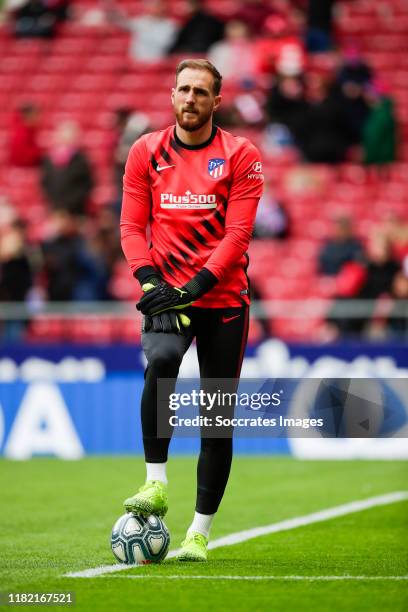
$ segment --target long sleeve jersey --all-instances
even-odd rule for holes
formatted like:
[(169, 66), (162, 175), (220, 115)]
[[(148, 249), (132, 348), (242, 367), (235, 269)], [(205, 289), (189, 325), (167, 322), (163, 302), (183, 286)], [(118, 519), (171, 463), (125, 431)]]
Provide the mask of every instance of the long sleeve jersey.
[[(175, 286), (182, 286), (205, 266), (219, 280), (215, 287), (195, 302), (195, 306), (209, 308), (240, 306), (249, 303), (248, 279), (246, 272), (248, 265), (247, 249), (250, 241), (257, 207), (263, 188), (262, 166), (259, 152), (248, 139), (235, 136), (215, 126), (208, 141), (196, 146), (186, 145), (178, 139), (174, 126), (142, 136), (131, 148), (125, 170), (121, 225), (122, 247), (133, 273), (143, 266), (153, 266), (166, 281)], [(151, 231), (150, 245), (147, 241), (146, 232), (149, 223)]]

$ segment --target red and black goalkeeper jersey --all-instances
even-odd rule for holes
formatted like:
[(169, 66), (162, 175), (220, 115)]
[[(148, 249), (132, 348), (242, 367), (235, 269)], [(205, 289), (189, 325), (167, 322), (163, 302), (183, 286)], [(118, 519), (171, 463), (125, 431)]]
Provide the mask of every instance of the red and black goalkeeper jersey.
[[(194, 304), (201, 307), (230, 307), (249, 303), (246, 252), (250, 240), (258, 202), (263, 188), (262, 166), (259, 152), (248, 139), (235, 136), (214, 126), (210, 139), (201, 145), (187, 146), (176, 137), (175, 126), (142, 136), (134, 145), (129, 154), (124, 177), (124, 191), (121, 220), (122, 247), (133, 273), (143, 266), (154, 266), (165, 280), (175, 286), (182, 286), (205, 266), (219, 279), (217, 285)], [(146, 243), (146, 227), (151, 224), (151, 246)]]

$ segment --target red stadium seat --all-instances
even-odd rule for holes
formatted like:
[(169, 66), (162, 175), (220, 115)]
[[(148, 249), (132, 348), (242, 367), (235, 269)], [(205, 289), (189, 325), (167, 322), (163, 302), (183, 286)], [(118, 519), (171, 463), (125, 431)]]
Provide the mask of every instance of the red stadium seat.
[(26, 341), (41, 342), (63, 341), (65, 338), (65, 330), (64, 321), (58, 318), (52, 318), (45, 316), (41, 317), (37, 317), (31, 321), (27, 332)]
[(136, 316), (133, 318), (122, 318), (117, 321), (115, 327), (115, 339), (118, 341), (135, 344), (140, 342), (141, 330), (141, 317)]
[(113, 339), (114, 322), (112, 318), (105, 318), (101, 316), (93, 316), (89, 316), (77, 317), (67, 320), (67, 328), (68, 326), (70, 336), (74, 341), (84, 343), (91, 342), (99, 344), (103, 344), (110, 343)]
[(52, 55), (43, 59), (41, 65), (41, 69), (44, 74), (52, 73), (59, 75), (64, 75), (71, 72), (75, 72), (77, 74), (80, 70), (83, 63), (83, 59), (81, 56), (67, 55), (68, 56), (60, 55)]

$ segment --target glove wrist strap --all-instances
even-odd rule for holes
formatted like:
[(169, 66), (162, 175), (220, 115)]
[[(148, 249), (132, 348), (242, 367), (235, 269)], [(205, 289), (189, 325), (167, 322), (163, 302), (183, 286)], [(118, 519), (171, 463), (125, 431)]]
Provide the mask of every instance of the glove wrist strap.
[(152, 266), (143, 266), (135, 271), (134, 274), (135, 277), (139, 282), (142, 287), (145, 283), (150, 282), (153, 284), (158, 284), (160, 281), (160, 277), (156, 269)]
[(185, 284), (182, 288), (190, 293), (195, 300), (199, 298), (206, 293), (211, 289), (217, 284), (218, 280), (207, 268), (203, 268), (189, 281)]

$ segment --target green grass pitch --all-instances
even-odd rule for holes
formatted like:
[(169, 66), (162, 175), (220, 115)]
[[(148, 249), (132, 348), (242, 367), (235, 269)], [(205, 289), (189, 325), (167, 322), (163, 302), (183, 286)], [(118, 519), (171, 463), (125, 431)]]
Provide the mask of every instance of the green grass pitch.
[[(328, 611), (400, 611), (408, 609), (407, 580), (320, 581), (195, 579), (161, 578), (165, 576), (403, 576), (408, 574), (408, 502), (404, 501), (254, 539), (232, 546), (214, 549), (207, 564), (179, 564), (174, 560), (94, 578), (63, 578), (64, 573), (115, 563), (109, 547), (110, 530), (116, 518), (123, 513), (121, 503), (145, 478), (142, 458), (95, 457), (75, 462), (65, 462), (46, 458), (23, 462), (0, 461), (1, 498), (0, 591), (27, 592), (76, 591), (76, 610), (207, 610)], [(348, 502), (408, 488), (407, 463), (374, 461), (316, 462), (277, 457), (241, 457), (235, 458), (228, 488), (213, 528), (213, 538), (303, 515)], [(179, 547), (194, 510), (196, 459), (189, 457), (172, 457), (169, 466), (170, 488), (170, 510), (165, 520), (170, 530), (172, 549)], [(128, 579), (133, 574), (152, 576), (145, 579)]]

